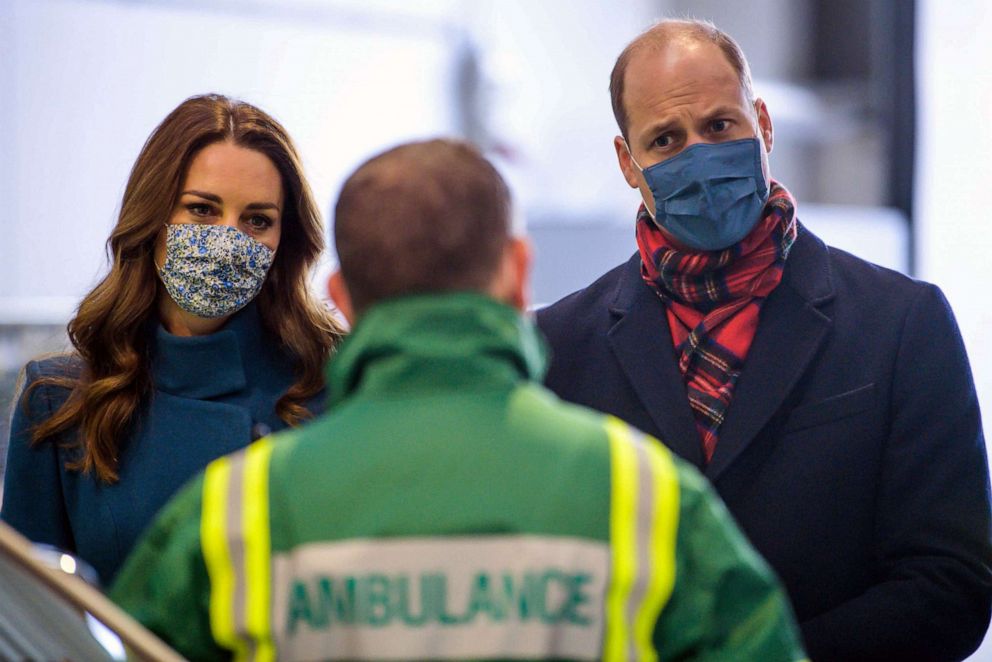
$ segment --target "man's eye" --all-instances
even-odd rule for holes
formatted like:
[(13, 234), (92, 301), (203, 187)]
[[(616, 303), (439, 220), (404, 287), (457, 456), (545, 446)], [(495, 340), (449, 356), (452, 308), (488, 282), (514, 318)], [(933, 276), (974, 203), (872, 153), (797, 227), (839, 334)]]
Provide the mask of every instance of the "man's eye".
[(671, 143), (671, 136), (667, 134), (664, 134), (654, 139), (653, 145), (657, 147), (668, 147)]
[(711, 124), (711, 128), (713, 132), (719, 133), (727, 130), (730, 124), (728, 120), (723, 119), (714, 120)]

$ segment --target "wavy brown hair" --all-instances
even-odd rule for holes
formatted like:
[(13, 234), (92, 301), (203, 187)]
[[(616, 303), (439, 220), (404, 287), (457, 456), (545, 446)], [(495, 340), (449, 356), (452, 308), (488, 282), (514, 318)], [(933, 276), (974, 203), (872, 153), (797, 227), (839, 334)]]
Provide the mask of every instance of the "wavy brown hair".
[(189, 97), (167, 116), (146, 141), (130, 173), (117, 223), (107, 242), (110, 271), (82, 301), (67, 328), (69, 338), (82, 361), (81, 374), (44, 378), (33, 385), (50, 384), (72, 389), (68, 399), (53, 415), (34, 429), (31, 437), (36, 444), (73, 430), (82, 455), (67, 468), (96, 474), (101, 481), (116, 482), (119, 450), (151, 388), (148, 323), (157, 317), (156, 297), (164, 295), (153, 260), (155, 241), (179, 198), (182, 183), (194, 155), (207, 146), (224, 140), (265, 154), (280, 172), (285, 196), (281, 241), (268, 275), (256, 301), (265, 328), (275, 335), (295, 362), (296, 381), (276, 402), (276, 412), (288, 425), (296, 425), (311, 416), (304, 403), (324, 387), (323, 366), (343, 332), (326, 307), (313, 296), (308, 286), (309, 275), (325, 245), (318, 208), (303, 174), (299, 156), (285, 129), (274, 119), (253, 105), (217, 94)]

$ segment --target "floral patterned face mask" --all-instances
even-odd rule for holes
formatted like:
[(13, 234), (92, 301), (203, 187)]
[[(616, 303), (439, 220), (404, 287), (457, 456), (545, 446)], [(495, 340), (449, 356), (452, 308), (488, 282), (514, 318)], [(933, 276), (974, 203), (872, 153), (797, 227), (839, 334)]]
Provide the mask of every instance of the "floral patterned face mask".
[(199, 317), (214, 318), (230, 315), (247, 305), (260, 291), (274, 257), (274, 251), (238, 229), (223, 225), (177, 224), (166, 226), (166, 258), (158, 273), (169, 295), (181, 309)]

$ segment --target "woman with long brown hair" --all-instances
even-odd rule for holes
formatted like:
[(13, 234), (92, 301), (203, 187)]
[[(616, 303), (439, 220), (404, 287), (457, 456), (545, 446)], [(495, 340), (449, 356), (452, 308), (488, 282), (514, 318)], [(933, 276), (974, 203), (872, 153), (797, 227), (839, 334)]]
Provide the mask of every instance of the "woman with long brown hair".
[(75, 352), (28, 363), (12, 421), (1, 517), (31, 539), (73, 551), (94, 566), (105, 583), (112, 578), (146, 524), (179, 487), (214, 458), (237, 449), (272, 430), (300, 423), (323, 409), (323, 365), (343, 333), (325, 306), (312, 296), (307, 281), (324, 244), (320, 216), (290, 138), (278, 122), (254, 106), (218, 94), (187, 98), (155, 129), (139, 154), (126, 187), (118, 221), (107, 243), (111, 270), (80, 304), (67, 330)]

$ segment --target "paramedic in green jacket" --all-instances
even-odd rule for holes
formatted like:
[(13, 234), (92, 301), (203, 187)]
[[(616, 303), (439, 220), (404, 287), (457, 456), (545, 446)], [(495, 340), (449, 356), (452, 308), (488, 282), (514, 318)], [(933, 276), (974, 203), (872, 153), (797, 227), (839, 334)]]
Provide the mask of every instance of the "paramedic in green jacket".
[(262, 660), (373, 659), (670, 659), (792, 661), (803, 658), (788, 603), (766, 564), (750, 548), (704, 480), (656, 441), (618, 421), (559, 401), (540, 385), (546, 359), (543, 342), (525, 315), (530, 257), (527, 241), (511, 235), (508, 188), (494, 168), (472, 148), (460, 142), (438, 140), (399, 146), (366, 162), (346, 182), (335, 208), (335, 239), (341, 267), (328, 283), (331, 296), (355, 327), (327, 368), (330, 412), (304, 428), (271, 436), (213, 463), (166, 508), (122, 570), (111, 597), (189, 658)]

